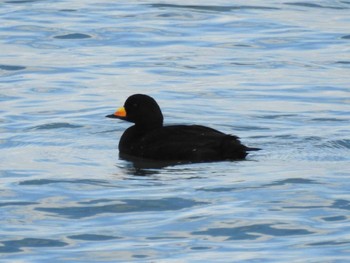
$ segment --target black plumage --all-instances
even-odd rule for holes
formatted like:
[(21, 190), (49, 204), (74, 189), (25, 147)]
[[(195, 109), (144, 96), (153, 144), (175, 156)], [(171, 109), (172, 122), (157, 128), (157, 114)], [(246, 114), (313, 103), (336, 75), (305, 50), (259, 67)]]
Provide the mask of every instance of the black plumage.
[(204, 162), (228, 160), (242, 160), (247, 156), (248, 151), (259, 150), (258, 148), (250, 148), (243, 145), (237, 136), (229, 135), (208, 127), (197, 125), (177, 125), (163, 126), (163, 115), (156, 101), (151, 96), (140, 94), (136, 94), (129, 97), (126, 101), (123, 107), (118, 109), (114, 114), (108, 115), (106, 117), (122, 119), (136, 124), (127, 129), (122, 136), (119, 143), (119, 150), (121, 155), (129, 156), (157, 161), (192, 162)]

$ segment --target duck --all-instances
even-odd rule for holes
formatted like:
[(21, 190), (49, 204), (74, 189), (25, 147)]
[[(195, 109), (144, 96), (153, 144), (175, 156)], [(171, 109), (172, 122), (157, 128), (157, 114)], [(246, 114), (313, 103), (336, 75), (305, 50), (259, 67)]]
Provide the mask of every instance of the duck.
[(118, 108), (114, 113), (106, 116), (107, 117), (134, 123), (134, 125), (126, 129), (121, 137), (118, 145), (120, 156), (126, 156), (133, 157), (144, 160), (157, 161), (166, 161), (180, 163), (214, 162), (216, 161), (241, 160), (245, 159), (249, 151), (256, 151), (260, 148), (251, 148), (243, 145), (238, 136), (227, 134), (212, 128), (200, 125), (163, 125), (164, 118), (161, 110), (155, 99), (150, 96), (143, 94), (135, 94), (128, 97), (125, 102), (123, 107)]

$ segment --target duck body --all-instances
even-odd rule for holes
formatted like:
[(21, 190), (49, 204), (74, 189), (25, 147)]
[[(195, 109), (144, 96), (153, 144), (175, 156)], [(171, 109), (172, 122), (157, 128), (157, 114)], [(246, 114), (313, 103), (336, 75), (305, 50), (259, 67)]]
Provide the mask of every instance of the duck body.
[(146, 95), (140, 94), (136, 94), (129, 97), (122, 108), (118, 109), (114, 114), (105, 117), (116, 118), (136, 123), (125, 131), (120, 140), (119, 145), (120, 155), (136, 157), (156, 161), (197, 162), (204, 162), (230, 160), (240, 160), (245, 159), (249, 151), (258, 149), (244, 146), (236, 136), (226, 134), (211, 128), (199, 125), (177, 125), (163, 126), (163, 116), (158, 105), (154, 99)]
[(153, 160), (170, 161), (179, 161), (200, 162), (226, 160), (231, 160), (244, 159), (247, 154), (247, 147), (241, 144), (237, 137), (225, 134), (216, 130), (207, 127), (196, 125), (174, 125), (172, 126), (165, 126), (149, 131), (144, 132), (135, 126), (130, 127), (125, 131), (120, 140), (119, 147), (120, 153)]

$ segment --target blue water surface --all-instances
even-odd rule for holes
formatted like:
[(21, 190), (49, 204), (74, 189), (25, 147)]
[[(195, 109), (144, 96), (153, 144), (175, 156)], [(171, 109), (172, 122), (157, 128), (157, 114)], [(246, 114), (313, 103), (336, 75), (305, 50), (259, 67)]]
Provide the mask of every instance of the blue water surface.
[[(6, 0), (0, 3), (0, 180), (0, 261), (7, 262), (306, 262), (346, 262), (350, 260), (350, 15), (350, 1), (313, 1), (288, 0), (264, 1), (103, 1), (90, 0), (82, 1)], [(117, 147), (120, 135), (131, 124), (106, 118), (133, 93), (146, 93), (156, 98), (162, 108), (166, 123), (203, 124), (240, 137), (244, 144), (264, 149), (249, 155), (247, 161), (192, 164), (161, 167), (144, 167), (119, 159)]]

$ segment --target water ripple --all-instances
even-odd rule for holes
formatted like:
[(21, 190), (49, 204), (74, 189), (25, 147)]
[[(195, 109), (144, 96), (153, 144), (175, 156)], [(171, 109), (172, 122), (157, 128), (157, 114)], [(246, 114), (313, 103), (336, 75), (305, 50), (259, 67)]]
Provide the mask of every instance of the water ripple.
[(0, 65), (0, 70), (10, 71), (14, 71), (23, 70), (27, 68), (23, 66), (11, 65)]
[(245, 5), (229, 6), (201, 5), (185, 5), (165, 4), (152, 4), (152, 7), (159, 8), (175, 8), (191, 10), (203, 11), (222, 12), (226, 12), (234, 10), (245, 10), (249, 9), (254, 10), (279, 10), (279, 8), (268, 6), (263, 6)]
[(209, 228), (203, 231), (195, 231), (191, 233), (194, 235), (204, 235), (212, 237), (223, 237), (229, 240), (255, 240), (265, 235), (270, 236), (284, 236), (305, 235), (309, 235), (315, 233), (307, 229), (297, 228), (284, 228), (280, 225), (264, 224), (253, 224), (255, 225), (241, 226), (235, 227)]
[(80, 128), (84, 126), (80, 125), (79, 125), (67, 123), (49, 123), (47, 124), (43, 124), (35, 126), (31, 129), (38, 130), (47, 130), (56, 129), (69, 128), (73, 129), (76, 128)]
[(317, 4), (313, 3), (303, 2), (289, 2), (284, 4), (289, 5), (304, 7), (309, 8), (321, 8), (330, 9), (334, 9), (338, 10), (339, 9), (347, 9), (346, 7), (334, 6)]
[(27, 248), (52, 247), (63, 247), (68, 245), (68, 243), (57, 240), (48, 239), (36, 238), (22, 238), (24, 239), (14, 240), (10, 240), (0, 241), (3, 245), (0, 249), (0, 253), (8, 253), (21, 252), (23, 248)]
[(26, 206), (40, 204), (35, 202), (30, 202), (22, 201), (24, 202), (16, 201), (14, 202), (12, 201), (8, 202), (2, 202), (0, 203), (0, 207), (9, 206)]
[(68, 238), (77, 240), (90, 241), (102, 241), (107, 240), (120, 239), (120, 237), (110, 236), (106, 235), (92, 234), (81, 234), (79, 235), (74, 235), (68, 236)]
[(91, 217), (96, 215), (108, 213), (126, 213), (137, 212), (160, 211), (171, 211), (184, 209), (203, 204), (206, 203), (180, 198), (165, 198), (157, 200), (139, 200), (135, 199), (125, 200), (118, 200), (118, 204), (91, 206), (61, 207), (63, 208), (51, 207), (39, 207), (34, 209), (38, 211), (52, 213), (58, 216), (63, 216), (69, 218), (78, 219), (87, 217)]
[(52, 184), (60, 184), (64, 183), (71, 184), (78, 184), (97, 185), (102, 185), (106, 186), (109, 184), (108, 183), (102, 180), (81, 179), (79, 180), (64, 180), (44, 179), (36, 179), (34, 180), (27, 180), (19, 182), (19, 185), (31, 185), (38, 186)]
[(69, 34), (54, 36), (54, 38), (59, 39), (84, 39), (91, 38), (91, 36), (87, 34), (79, 33), (71, 33)]

